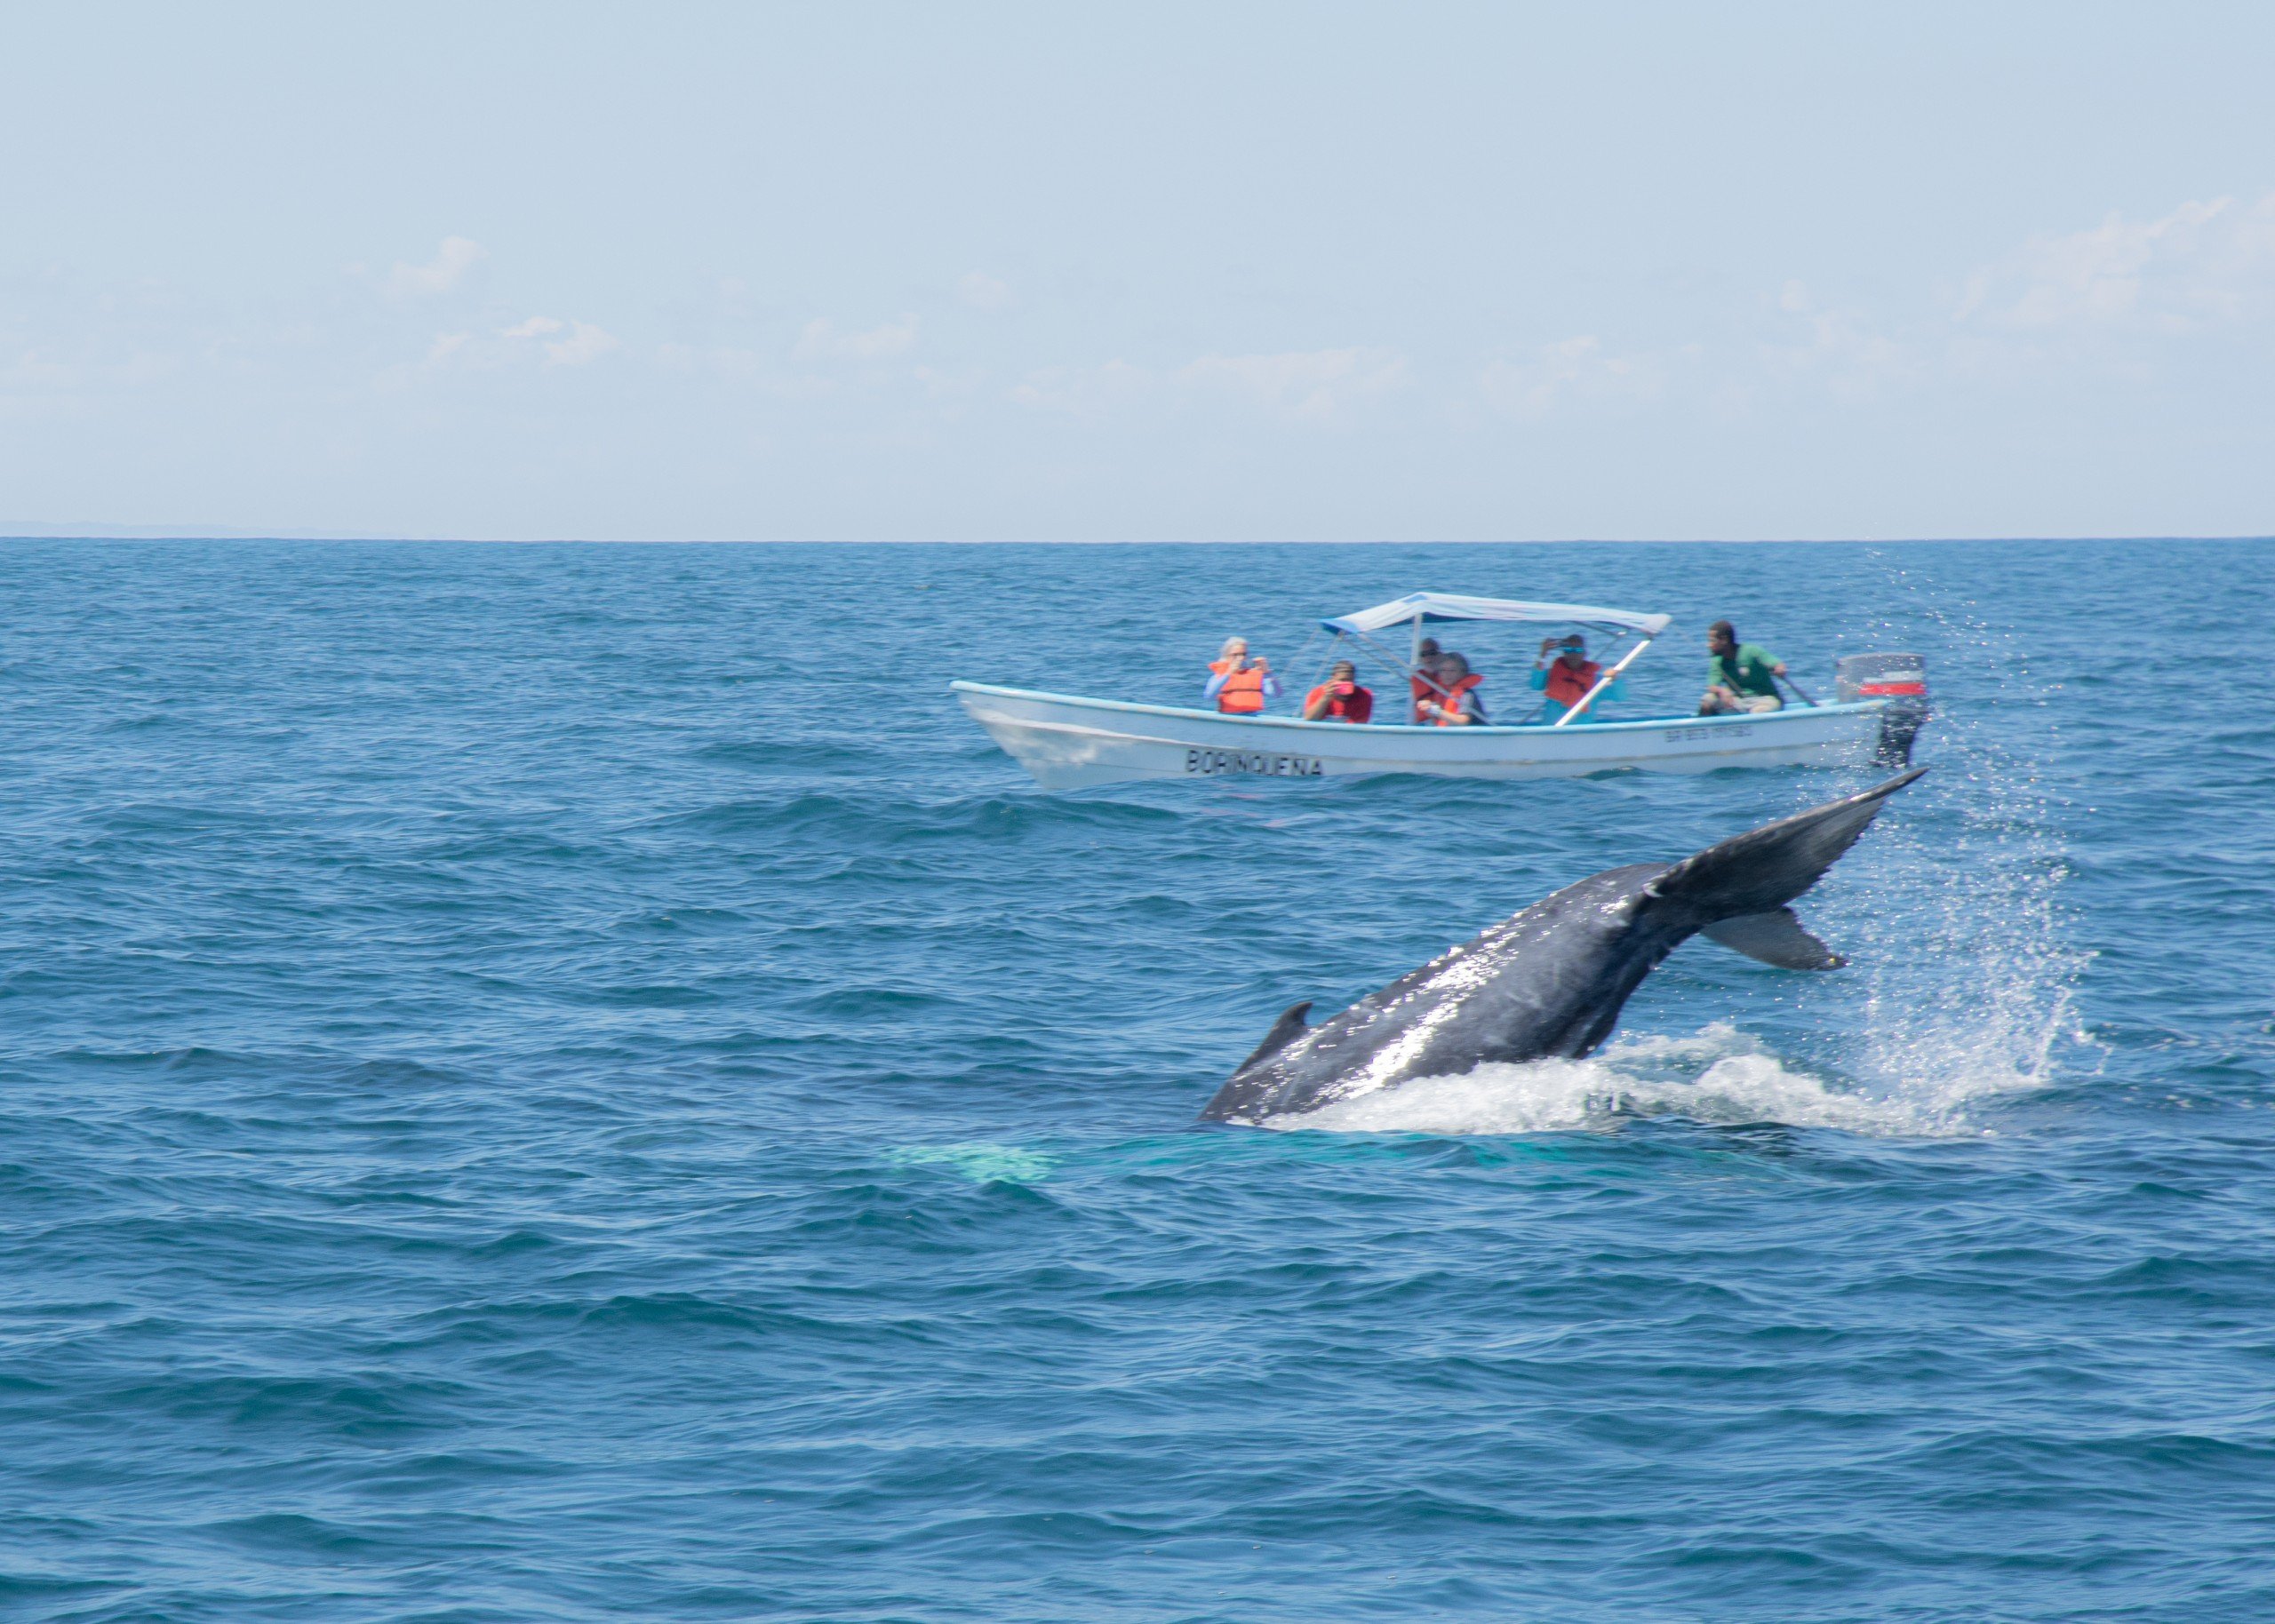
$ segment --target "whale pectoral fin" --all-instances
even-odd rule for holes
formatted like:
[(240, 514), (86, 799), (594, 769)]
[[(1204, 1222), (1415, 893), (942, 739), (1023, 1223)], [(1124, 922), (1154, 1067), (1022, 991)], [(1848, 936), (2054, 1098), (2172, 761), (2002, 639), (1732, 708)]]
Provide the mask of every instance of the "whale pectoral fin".
[(1258, 1047), (1236, 1071), (1235, 1075), (1265, 1060), (1305, 1035), (1310, 1030), (1305, 1018), (1312, 1006), (1311, 999), (1292, 1006), (1279, 1016)]
[(1848, 961), (1808, 932), (1790, 907), (1781, 907), (1771, 911), (1722, 919), (1704, 927), (1701, 933), (1723, 945), (1766, 964), (1795, 970), (1827, 970), (1841, 967)]

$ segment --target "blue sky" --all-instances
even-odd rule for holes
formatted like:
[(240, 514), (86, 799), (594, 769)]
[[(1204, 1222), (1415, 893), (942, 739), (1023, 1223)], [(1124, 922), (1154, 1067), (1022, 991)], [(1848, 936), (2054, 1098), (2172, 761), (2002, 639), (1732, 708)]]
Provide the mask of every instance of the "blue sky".
[(1292, 539), (2231, 534), (2275, 531), (2275, 9), (2263, 5), (1286, 5), (1209, 4), (84, 6), (12, 9), (0, 23), (0, 522), (309, 534), (663, 538)]

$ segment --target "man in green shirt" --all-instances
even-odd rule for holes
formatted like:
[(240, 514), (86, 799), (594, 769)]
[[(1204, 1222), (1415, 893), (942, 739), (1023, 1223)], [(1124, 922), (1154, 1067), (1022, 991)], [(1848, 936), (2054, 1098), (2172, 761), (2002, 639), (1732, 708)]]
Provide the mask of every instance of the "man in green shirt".
[(1740, 644), (1730, 621), (1719, 619), (1708, 630), (1710, 655), (1709, 686), (1698, 711), (1701, 715), (1774, 712), (1783, 708), (1776, 681), (1785, 675), (1786, 667), (1757, 644)]

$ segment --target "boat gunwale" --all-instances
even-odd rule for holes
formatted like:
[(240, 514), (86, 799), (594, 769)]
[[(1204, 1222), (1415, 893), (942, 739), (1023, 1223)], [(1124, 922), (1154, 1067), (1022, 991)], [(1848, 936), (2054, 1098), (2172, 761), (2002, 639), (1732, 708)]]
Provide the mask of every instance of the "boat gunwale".
[(1238, 713), (1067, 695), (955, 679), (948, 685), (954, 692), (986, 694), (1127, 712), (1306, 731), (1323, 731), (1340, 735), (1402, 733), (1447, 738), (1497, 736), (1537, 737), (1545, 734), (1594, 734), (1683, 727), (1751, 727), (1813, 716), (1863, 714), (1885, 708), (1888, 702), (1882, 697), (1814, 705), (1788, 705), (1776, 712), (1718, 715), (1678, 715), (1596, 722), (1573, 722), (1559, 729), (1547, 724), (1485, 724), (1448, 729), (1430, 724), (1396, 723), (1363, 724)]

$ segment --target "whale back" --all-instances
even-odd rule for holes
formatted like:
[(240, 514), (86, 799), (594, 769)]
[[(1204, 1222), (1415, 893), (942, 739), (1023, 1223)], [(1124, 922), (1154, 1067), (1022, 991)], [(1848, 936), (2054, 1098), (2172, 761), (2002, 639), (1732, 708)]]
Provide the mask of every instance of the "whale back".
[(1633, 988), (1690, 932), (1662, 929), (1644, 917), (1650, 881), (1671, 872), (1666, 864), (1643, 864), (1607, 871), (1558, 891), (1350, 1007), (1319, 1026), (1291, 1033), (1288, 1013), (1252, 1058), (1223, 1086), (1202, 1113), (1204, 1119), (1254, 1121), (1380, 1090), (1412, 1077), (1465, 1071), (1481, 1063), (1584, 1055), (1603, 1039)]

